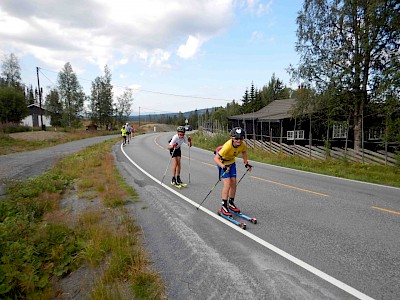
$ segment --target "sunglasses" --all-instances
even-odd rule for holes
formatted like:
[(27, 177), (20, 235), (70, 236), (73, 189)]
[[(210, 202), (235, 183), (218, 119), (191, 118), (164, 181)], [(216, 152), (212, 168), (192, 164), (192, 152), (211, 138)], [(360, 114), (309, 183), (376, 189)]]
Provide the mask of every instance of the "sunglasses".
[(237, 141), (239, 140), (242, 141), (244, 139), (242, 138), (234, 138), (234, 140), (238, 140)]

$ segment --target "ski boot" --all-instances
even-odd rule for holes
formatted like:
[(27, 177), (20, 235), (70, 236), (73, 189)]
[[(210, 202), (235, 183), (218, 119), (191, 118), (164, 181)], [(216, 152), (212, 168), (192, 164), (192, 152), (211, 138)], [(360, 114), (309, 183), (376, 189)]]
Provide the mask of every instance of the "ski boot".
[(218, 212), (223, 215), (227, 217), (232, 217), (232, 213), (229, 211), (228, 206), (227, 200), (223, 200), (222, 203), (222, 205), (219, 211)]
[(184, 183), (181, 181), (180, 175), (179, 177), (178, 175), (176, 180), (177, 184), (178, 184), (183, 187), (186, 187), (188, 185)]
[(235, 206), (234, 201), (234, 199), (233, 198), (229, 198), (229, 204), (228, 206), (229, 210), (230, 210), (236, 213), (240, 213), (240, 209), (239, 208)]

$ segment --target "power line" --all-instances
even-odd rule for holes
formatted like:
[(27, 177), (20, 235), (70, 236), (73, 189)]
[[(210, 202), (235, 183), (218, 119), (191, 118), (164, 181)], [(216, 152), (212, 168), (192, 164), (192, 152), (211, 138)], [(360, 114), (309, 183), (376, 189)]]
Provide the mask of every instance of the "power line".
[[(216, 98), (200, 96), (188, 95), (176, 94), (161, 92), (155, 91), (129, 87), (116, 85), (113, 85), (113, 86), (121, 88), (135, 90), (135, 91), (144, 92), (162, 95), (172, 96), (176, 97), (191, 98), (207, 100), (211, 100), (220, 101), (230, 102), (234, 100), (234, 99), (227, 100), (229, 99)], [(78, 79), (91, 82), (92, 80), (85, 79), (80, 77), (77, 77)], [(40, 69), (50, 72), (55, 73), (59, 73), (54, 71), (41, 68)]]

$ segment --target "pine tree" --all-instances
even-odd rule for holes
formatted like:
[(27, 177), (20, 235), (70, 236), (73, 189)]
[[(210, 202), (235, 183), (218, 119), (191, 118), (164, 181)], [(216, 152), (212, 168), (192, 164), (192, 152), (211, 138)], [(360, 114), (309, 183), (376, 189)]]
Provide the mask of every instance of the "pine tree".
[(61, 101), (63, 104), (63, 113), (62, 122), (63, 126), (72, 127), (78, 127), (80, 123), (79, 115), (83, 110), (85, 95), (76, 75), (73, 70), (71, 65), (68, 61), (62, 70), (58, 75), (58, 89)]

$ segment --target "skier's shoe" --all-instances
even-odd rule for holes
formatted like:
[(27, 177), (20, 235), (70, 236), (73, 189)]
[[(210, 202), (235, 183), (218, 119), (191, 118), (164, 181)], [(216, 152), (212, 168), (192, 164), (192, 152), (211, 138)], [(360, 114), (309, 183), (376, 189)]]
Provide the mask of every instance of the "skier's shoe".
[(222, 205), (220, 210), (219, 211), (220, 213), (228, 217), (232, 217), (232, 213), (229, 212), (228, 208), (224, 205)]
[(233, 201), (229, 200), (229, 210), (232, 210), (233, 212), (240, 213), (240, 209), (237, 207), (235, 205)]
[(183, 182), (181, 180), (180, 176), (177, 176), (176, 180), (178, 184), (183, 184)]

